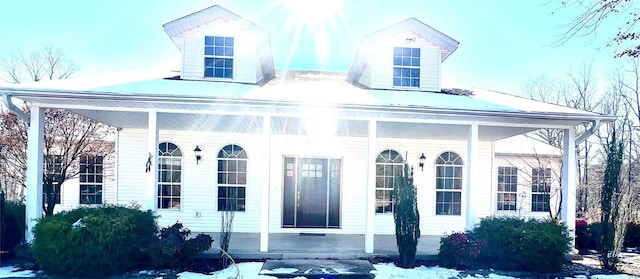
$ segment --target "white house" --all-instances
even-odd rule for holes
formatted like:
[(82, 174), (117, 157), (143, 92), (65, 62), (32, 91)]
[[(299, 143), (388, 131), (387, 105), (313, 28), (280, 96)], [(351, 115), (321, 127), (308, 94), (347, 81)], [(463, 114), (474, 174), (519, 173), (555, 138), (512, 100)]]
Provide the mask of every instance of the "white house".
[[(576, 154), (575, 145), (586, 138), (601, 122), (614, 119), (599, 114), (538, 102), (482, 89), (442, 90), (440, 65), (459, 47), (457, 41), (414, 18), (364, 36), (348, 74), (280, 69), (274, 69), (269, 32), (220, 6), (213, 6), (165, 24), (163, 28), (181, 52), (182, 67), (180, 72), (132, 81), (132, 76), (123, 77), (120, 84), (105, 85), (103, 80), (85, 83), (70, 81), (0, 88), (2, 93), (31, 103), (29, 139), (27, 217), (30, 230), (41, 215), (41, 202), (43, 111), (47, 108), (63, 108), (118, 128), (114, 185), (109, 202), (121, 204), (136, 202), (158, 213), (161, 226), (170, 225), (178, 220), (195, 232), (216, 232), (220, 230), (220, 212), (234, 210), (234, 234), (253, 238), (256, 252), (269, 253), (299, 234), (321, 234), (355, 239), (360, 253), (375, 253), (377, 238), (394, 234), (391, 195), (394, 177), (405, 160), (414, 167), (423, 239), (472, 228), (481, 218), (497, 214), (499, 158), (494, 147), (494, 141), (543, 128), (563, 129), (565, 139), (562, 160), (562, 218), (572, 228), (575, 217)], [(590, 122), (592, 130), (583, 135), (575, 135), (575, 126)], [(292, 245), (290, 249), (303, 251), (305, 247)]]
[(493, 171), (495, 175), (492, 192), (494, 193), (493, 211), (495, 216), (512, 216), (524, 218), (549, 218), (552, 213), (554, 217), (561, 205), (562, 150), (527, 135), (518, 135), (495, 141), (494, 151), (495, 155)]

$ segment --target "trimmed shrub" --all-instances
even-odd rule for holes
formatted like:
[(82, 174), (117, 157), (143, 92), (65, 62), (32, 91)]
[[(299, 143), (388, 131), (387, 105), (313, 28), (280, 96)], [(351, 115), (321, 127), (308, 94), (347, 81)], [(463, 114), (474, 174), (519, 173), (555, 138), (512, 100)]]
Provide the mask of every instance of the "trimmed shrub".
[(35, 238), (32, 247), (33, 253), (40, 267), (47, 273), (51, 275), (61, 275), (75, 277), (104, 277), (143, 267), (149, 262), (148, 256), (144, 251), (147, 246), (156, 240), (157, 225), (155, 217), (151, 211), (141, 211), (138, 206), (127, 207), (107, 205), (95, 208), (82, 208), (45, 217), (38, 222), (34, 229)]
[(161, 268), (184, 268), (192, 266), (196, 257), (203, 252), (209, 249), (213, 241), (211, 236), (204, 234), (198, 234), (195, 238), (189, 239), (191, 233), (189, 229), (183, 227), (181, 223), (177, 222), (174, 225), (161, 229), (158, 239), (150, 247), (149, 252), (154, 266)]
[(596, 222), (594, 223), (593, 223), (588, 226), (588, 230), (589, 240), (588, 249), (595, 250), (599, 249), (598, 244), (599, 241), (602, 236), (602, 225), (600, 222)]
[(477, 266), (477, 262), (476, 260), (482, 249), (486, 247), (485, 241), (481, 239), (477, 239), (472, 232), (457, 232), (440, 239), (439, 258), (440, 265), (447, 267), (461, 269), (473, 268)]
[(588, 249), (590, 249), (591, 237), (589, 231), (589, 226), (584, 222), (578, 223), (580, 222), (576, 222), (575, 233), (575, 248), (578, 249), (579, 253), (582, 254), (586, 254)]
[(394, 212), (393, 212), (395, 227), (396, 242), (399, 254), (399, 267), (408, 268), (414, 266), (416, 252), (420, 234), (419, 223), (420, 219), (417, 204), (417, 196), (416, 189), (413, 183), (413, 170), (409, 170), (409, 165), (405, 162), (403, 167), (403, 171), (402, 175), (396, 174), (396, 177), (392, 193), (393, 197)]
[(1, 216), (0, 233), (1, 237), (0, 242), (0, 250), (9, 252), (11, 254), (1, 254), (3, 259), (7, 255), (11, 256), (15, 255), (15, 248), (24, 241), (25, 231), (25, 212), (26, 206), (22, 203), (18, 203), (10, 201), (5, 201), (1, 210), (2, 215)]
[(532, 219), (526, 220), (510, 217), (491, 217), (482, 220), (474, 230), (477, 237), (485, 240), (487, 244), (486, 248), (482, 250), (479, 256), (480, 263), (484, 266), (497, 269), (516, 270), (522, 270), (541, 273), (558, 272), (562, 270), (562, 265), (566, 259), (566, 255), (570, 250), (571, 238), (568, 233), (567, 227), (559, 224), (553, 220), (544, 220)]
[(624, 246), (629, 248), (632, 247), (640, 247), (640, 223), (636, 222), (632, 222), (627, 225), (627, 229), (624, 242)]

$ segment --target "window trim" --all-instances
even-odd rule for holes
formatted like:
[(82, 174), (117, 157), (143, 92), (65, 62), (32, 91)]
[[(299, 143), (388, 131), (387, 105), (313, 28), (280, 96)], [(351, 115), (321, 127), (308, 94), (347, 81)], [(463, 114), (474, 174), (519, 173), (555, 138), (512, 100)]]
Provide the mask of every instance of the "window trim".
[[(43, 155), (43, 182), (42, 180), (43, 194), (42, 192), (43, 203), (48, 205), (47, 196), (44, 190), (44, 173), (48, 171), (46, 165), (48, 160), (53, 160), (54, 166), (54, 171), (58, 171), (61, 173), (56, 173), (56, 175), (62, 176), (62, 169), (63, 161), (62, 155), (56, 155), (51, 154), (47, 155)], [(52, 188), (57, 189), (57, 195), (54, 196), (54, 205), (62, 205), (63, 197), (62, 189), (61, 184), (65, 184), (63, 183), (52, 182)], [(54, 158), (52, 159), (46, 159), (48, 158)]]
[[(216, 157), (216, 208), (218, 212), (224, 212), (228, 211), (237, 212), (247, 212), (247, 197), (248, 175), (249, 156), (245, 148), (238, 144), (228, 144), (220, 148)], [(221, 175), (230, 174), (229, 169), (229, 161), (235, 161), (236, 163), (235, 179), (236, 183), (229, 183), (229, 177), (225, 175), (226, 183), (221, 183)], [(227, 192), (231, 189), (239, 190), (242, 188), (244, 191), (244, 197), (239, 199), (237, 191), (235, 197), (226, 197), (221, 198), (220, 194), (221, 188), (225, 188)], [(226, 210), (226, 207), (231, 199), (235, 199), (235, 210)], [(238, 174), (244, 174), (244, 184), (239, 183), (239, 178)], [(226, 199), (225, 208), (221, 210), (221, 199)], [(238, 210), (238, 203), (241, 199), (244, 203), (240, 210)], [(241, 171), (240, 166), (240, 161), (244, 161), (244, 171)], [(232, 149), (231, 153), (224, 151), (228, 147)], [(241, 149), (240, 153), (236, 154), (237, 148)], [(226, 161), (226, 164), (221, 162)]]
[[(395, 208), (393, 201), (393, 190), (395, 185), (395, 181), (400, 174), (401, 177), (403, 169), (405, 160), (401, 153), (393, 149), (387, 148), (377, 154), (375, 163), (376, 169), (376, 177), (375, 192), (376, 198), (374, 208), (376, 214), (390, 214), (394, 212)], [(391, 210), (385, 210), (385, 206), (381, 206), (382, 212), (378, 212), (378, 204), (383, 204), (388, 201), (383, 199), (386, 195), (384, 195), (382, 200), (378, 200), (378, 191), (389, 192), (384, 194), (389, 194), (391, 205), (390, 203)], [(391, 179), (391, 187), (378, 187), (378, 178), (383, 179), (383, 186), (387, 186), (387, 179)], [(391, 167), (392, 171), (399, 172), (394, 175), (386, 175), (387, 166)], [(381, 177), (378, 174), (378, 165), (381, 165), (383, 169), (383, 173)], [(390, 156), (392, 151), (395, 158), (388, 157), (384, 157), (382, 153), (388, 153)], [(380, 162), (383, 158), (384, 162)]]
[[(177, 211), (182, 210), (183, 192), (184, 161), (183, 159), (184, 155), (181, 148), (178, 145), (171, 141), (163, 141), (158, 144), (157, 154), (158, 158), (157, 162), (158, 166), (158, 175), (156, 183), (156, 208), (159, 210), (172, 210)], [(162, 177), (161, 173), (163, 169), (161, 167), (163, 158), (176, 159), (180, 159), (180, 183), (170, 182), (161, 182)], [(169, 198), (171, 202), (176, 196), (172, 194), (166, 195), (161, 195), (161, 187), (166, 185), (164, 184), (171, 186), (170, 190), (173, 190), (173, 186), (179, 186), (179, 195), (177, 195), (178, 204), (178, 208), (172, 207), (162, 207), (161, 198)], [(169, 151), (163, 152), (160, 148), (163, 143), (167, 145), (171, 144), (176, 147), (170, 153), (179, 152), (179, 155), (174, 155), (169, 156), (163, 155), (170, 152)], [(173, 167), (167, 172), (174, 172)]]
[[(421, 89), (421, 77), (422, 51), (420, 47), (396, 47), (393, 48), (392, 73), (392, 87), (410, 89)], [(402, 85), (405, 80), (409, 81), (409, 85)], [(404, 54), (405, 50), (409, 50), (408, 56)], [(402, 74), (406, 69), (408, 75)], [(418, 75), (413, 75), (415, 70)], [(399, 71), (399, 75), (396, 75), (396, 71)], [(397, 80), (400, 84), (395, 84)], [(413, 84), (417, 81), (417, 85)]]
[[(517, 211), (518, 201), (517, 202), (518, 194), (517, 196), (518, 178), (518, 167), (512, 166), (498, 166), (497, 174), (496, 203), (496, 211), (507, 212)], [(509, 208), (505, 209), (505, 205), (509, 205), (508, 202), (503, 199), (501, 200), (501, 195), (508, 195), (514, 197), (513, 202), (513, 208)], [(501, 177), (501, 168), (503, 172), (502, 176), (516, 179), (509, 182), (503, 181), (501, 185), (500, 179)], [(507, 191), (506, 187), (510, 187), (509, 191)], [(508, 175), (505, 171), (509, 170)], [(501, 186), (504, 188), (501, 191)], [(515, 187), (515, 190), (512, 188)]]
[[(203, 43), (203, 70), (202, 75), (204, 79), (234, 80), (235, 56), (235, 44), (236, 38), (232, 36), (205, 35)], [(221, 59), (223, 64), (220, 68), (215, 66), (217, 59)], [(218, 46), (215, 42), (217, 38), (222, 38), (223, 44)], [(222, 76), (216, 76), (216, 69), (222, 69)], [(213, 66), (208, 66), (207, 60), (212, 59)], [(223, 53), (219, 55), (215, 53), (217, 49), (221, 49)], [(228, 47), (227, 43), (227, 39), (231, 39), (231, 47)], [(228, 49), (232, 50), (230, 55), (223, 52)], [(207, 76), (208, 69), (211, 70), (211, 76)], [(207, 41), (211, 38), (212, 43), (208, 45)], [(230, 74), (228, 77), (225, 71), (230, 70)], [(231, 64), (230, 68), (225, 64), (229, 62)], [(208, 54), (210, 48), (212, 54)]]
[[(553, 174), (551, 167), (536, 167), (531, 169), (531, 212), (540, 212), (545, 213), (550, 211), (551, 207), (551, 189)], [(542, 177), (543, 180), (541, 186), (539, 182)], [(534, 175), (534, 171), (538, 171), (538, 175)], [(543, 170), (542, 175), (540, 175), (540, 170)], [(542, 209), (539, 209), (539, 205), (543, 207)], [(540, 187), (543, 187), (542, 191), (540, 191)], [(534, 202), (534, 197), (538, 198)]]
[[(435, 207), (435, 216), (463, 216), (463, 207), (464, 181), (465, 183), (464, 170), (465, 166), (461, 156), (457, 152), (451, 151), (444, 151), (437, 156), (434, 163), (435, 193), (434, 197), (435, 199), (434, 203)], [(442, 171), (445, 176), (439, 177), (438, 174), (439, 167), (453, 166), (452, 173), (454, 176), (451, 177), (451, 188), (438, 188), (438, 178), (446, 179), (449, 178), (446, 174), (447, 170), (446, 168)], [(459, 213), (455, 215), (455, 209), (450, 209), (451, 213), (438, 213), (438, 205), (446, 205), (447, 203), (450, 207), (454, 205), (459, 204)], [(451, 202), (442, 201), (439, 204), (438, 199), (438, 193), (452, 193), (452, 198)], [(459, 203), (453, 201), (453, 194), (459, 194), (460, 198)], [(459, 181), (460, 184), (460, 188), (456, 189), (455, 181)], [(451, 155), (453, 154), (457, 156), (454, 160), (451, 160)], [(459, 177), (455, 177), (456, 169), (459, 171)], [(448, 154), (448, 159), (444, 159), (443, 155)], [(447, 180), (442, 180), (445, 185)], [(442, 163), (438, 162), (441, 160), (445, 162)]]
[[(79, 204), (84, 205), (99, 205), (104, 203), (104, 164), (105, 156), (99, 155), (86, 154), (82, 154), (79, 159), (78, 165), (79, 169), (78, 175), (79, 199)], [(99, 196), (100, 198), (98, 202), (92, 203), (91, 202), (87, 203), (83, 203), (83, 192), (82, 190), (83, 186), (88, 187), (92, 187), (96, 188), (99, 187), (100, 194)], [(85, 169), (88, 170), (90, 165), (94, 172), (82, 172), (82, 167), (83, 163), (87, 161), (90, 156), (93, 160), (93, 164), (86, 163)], [(94, 182), (83, 181), (82, 176), (94, 176)], [(99, 175), (101, 178), (101, 182), (97, 182), (96, 179)], [(92, 196), (96, 197), (98, 196), (95, 192), (91, 195), (84, 195), (87, 196)], [(97, 166), (100, 166), (101, 171), (99, 173), (96, 169)], [(96, 163), (96, 158), (100, 158), (100, 163)]]

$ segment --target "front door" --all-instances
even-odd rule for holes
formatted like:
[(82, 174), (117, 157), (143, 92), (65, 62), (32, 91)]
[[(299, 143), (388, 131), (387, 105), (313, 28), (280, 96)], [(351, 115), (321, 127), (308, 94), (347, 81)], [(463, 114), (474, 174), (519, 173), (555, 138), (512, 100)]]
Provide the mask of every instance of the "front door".
[(284, 157), (284, 167), (283, 227), (306, 228), (339, 228), (340, 204), (340, 159)]

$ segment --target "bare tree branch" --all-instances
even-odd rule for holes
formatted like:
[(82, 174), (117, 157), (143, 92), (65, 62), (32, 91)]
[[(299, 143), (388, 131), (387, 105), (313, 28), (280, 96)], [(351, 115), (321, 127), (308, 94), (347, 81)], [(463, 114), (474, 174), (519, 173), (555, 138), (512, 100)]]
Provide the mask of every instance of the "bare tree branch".
[(614, 34), (608, 34), (610, 40), (607, 46), (615, 45), (623, 45), (623, 50), (617, 52), (616, 57), (637, 57), (640, 53), (640, 46), (637, 42), (640, 37), (640, 33), (635, 31), (636, 25), (640, 19), (640, 14), (637, 6), (634, 5), (636, 1), (624, 0), (603, 0), (593, 1), (571, 0), (564, 0), (560, 9), (569, 7), (582, 9), (582, 13), (575, 17), (565, 26), (566, 30), (563, 35), (556, 44), (561, 45), (576, 37), (586, 37), (591, 36), (595, 38), (604, 23), (616, 20), (621, 20), (618, 27), (618, 32)]
[(57, 79), (65, 79), (70, 77), (79, 70), (79, 65), (72, 60), (68, 59), (62, 49), (51, 46), (45, 46), (43, 49), (34, 51), (26, 55), (21, 52), (13, 52), (4, 57), (0, 58), (0, 78), (8, 82), (15, 83), (30, 82), (37, 82), (46, 79), (50, 80)]

